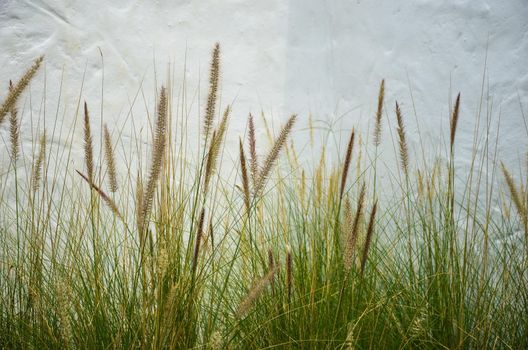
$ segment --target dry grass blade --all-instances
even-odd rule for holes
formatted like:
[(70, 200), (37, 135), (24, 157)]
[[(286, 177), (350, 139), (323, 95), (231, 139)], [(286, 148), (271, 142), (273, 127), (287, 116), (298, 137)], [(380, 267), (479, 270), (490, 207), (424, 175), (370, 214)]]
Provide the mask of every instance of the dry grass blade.
[(397, 129), (399, 140), (400, 155), (401, 165), (405, 175), (408, 179), (409, 175), (409, 163), (408, 146), (406, 140), (405, 132), (405, 128), (401, 111), (398, 102), (396, 102), (395, 112), (396, 112), (398, 128)]
[(95, 190), (105, 203), (111, 210), (111, 211), (123, 221), (124, 221), (123, 217), (120, 212), (115, 202), (100, 188), (96, 185), (86, 176), (79, 171), (77, 169), (76, 171), (90, 186), (92, 188)]
[(39, 69), (43, 61), (44, 55), (35, 60), (32, 66), (27, 70), (19, 81), (9, 91), (8, 95), (3, 103), (0, 107), (0, 125), (1, 125), (7, 114), (14, 106), (19, 97), (24, 90), (28, 85), (31, 80), (35, 75)]
[(258, 177), (258, 161), (256, 151), (256, 138), (254, 120), (253, 116), (249, 113), (248, 126), (249, 130), (248, 135), (248, 141), (250, 149), (250, 168), (253, 185), (255, 185)]
[(161, 87), (158, 108), (158, 114), (154, 134), (154, 141), (153, 141), (151, 162), (149, 174), (147, 182), (142, 199), (142, 206), (140, 224), (139, 229), (143, 239), (143, 234), (147, 227), (148, 217), (150, 213), (158, 180), (159, 180), (162, 168), (166, 145), (167, 104), (167, 99), (165, 87)]
[(357, 242), (360, 222), (360, 219), (363, 214), (363, 210), (365, 198), (366, 188), (365, 183), (363, 183), (360, 192), (357, 203), (357, 207), (353, 222), (351, 226), (348, 225), (344, 228), (347, 230), (346, 243), (343, 261), (344, 267), (346, 271), (350, 270), (352, 266), (356, 242)]
[(384, 97), (385, 89), (385, 83), (384, 78), (381, 82), (378, 97), (378, 103), (376, 115), (374, 134), (374, 143), (377, 147), (380, 143), (381, 139), (381, 122), (383, 110)]
[(363, 275), (371, 243), (374, 230), (375, 220), (377, 209), (377, 203), (378, 205), (377, 199), (374, 204), (370, 215), (368, 227), (361, 261), (361, 268), (360, 272), (362, 276)]
[(250, 208), (250, 199), (249, 184), (247, 168), (246, 164), (246, 160), (244, 152), (242, 140), (240, 138), (239, 141), (239, 146), (241, 173), (242, 181), (242, 185), (244, 197), (244, 203), (246, 208), (246, 212), (249, 216)]
[(204, 131), (205, 139), (207, 140), (213, 125), (213, 123), (215, 112), (217, 96), (220, 71), (220, 47), (219, 43), (216, 43), (212, 54), (212, 58), (210, 66), (209, 89), (205, 113), (204, 120)]
[(340, 195), (340, 199), (342, 199), (344, 192), (345, 187), (348, 173), (351, 161), (353, 147), (354, 143), (355, 133), (354, 129), (352, 129), (348, 145), (345, 159), (344, 164), (341, 181)]
[(36, 191), (39, 189), (41, 176), (43, 169), (45, 157), (46, 149), (46, 131), (45, 129), (41, 136), (39, 141), (39, 145), (40, 149), (36, 160), (33, 166), (33, 174), (32, 176), (33, 190)]
[(263, 188), (272, 168), (278, 157), (282, 148), (283, 148), (296, 120), (297, 115), (293, 114), (290, 118), (286, 124), (281, 131), (278, 137), (275, 141), (273, 146), (271, 150), (267, 156), (254, 188), (254, 195), (257, 196)]
[[(19, 137), (18, 112), (15, 104), (13, 104), (10, 110), (10, 116), (9, 120), (10, 126), (10, 132), (11, 154), (11, 158), (14, 163), (18, 160), (20, 143), (19, 145)], [(9, 83), (9, 91), (11, 92), (14, 87), (11, 80)]]
[(93, 145), (90, 125), (89, 114), (86, 101), (84, 104), (84, 147), (85, 163), (86, 163), (88, 179), (90, 180), (90, 183), (93, 183), (94, 177), (94, 170), (93, 149)]
[(110, 191), (112, 192), (116, 192), (118, 188), (117, 179), (116, 166), (114, 154), (111, 139), (111, 137), (106, 124), (104, 126), (104, 143), (105, 157), (108, 168), (109, 181)]
[(459, 117), (460, 97), (460, 93), (458, 93), (455, 103), (454, 109), (452, 115), (450, 122), (450, 147), (451, 153), (453, 152), (456, 133), (457, 126)]
[(258, 298), (269, 284), (273, 281), (274, 276), (277, 268), (273, 267), (262, 277), (255, 283), (246, 296), (239, 305), (236, 312), (236, 317), (241, 317), (245, 315), (249, 310), (253, 304)]

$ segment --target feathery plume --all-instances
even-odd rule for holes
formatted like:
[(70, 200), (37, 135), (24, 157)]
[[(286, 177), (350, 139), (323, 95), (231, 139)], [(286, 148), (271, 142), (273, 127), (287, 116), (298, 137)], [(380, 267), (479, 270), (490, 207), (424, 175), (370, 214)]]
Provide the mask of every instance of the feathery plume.
[(44, 56), (41, 56), (35, 60), (32, 66), (27, 70), (19, 81), (9, 91), (8, 95), (5, 100), (0, 107), (0, 126), (4, 119), (7, 114), (13, 107), (21, 94), (28, 85), (31, 80), (35, 75), (39, 69), (43, 60)]
[(90, 180), (90, 183), (93, 183), (94, 177), (94, 169), (93, 150), (93, 146), (89, 118), (89, 114), (86, 101), (84, 103), (84, 143), (85, 163), (86, 163), (88, 179)]
[(424, 197), (424, 183), (423, 176), (420, 170), (418, 170), (417, 173), (417, 192), (419, 200), (422, 200)]
[(374, 229), (375, 219), (377, 208), (377, 204), (378, 204), (377, 200), (376, 200), (373, 206), (370, 216), (367, 232), (366, 238), (364, 246), (363, 251), (361, 262), (361, 268), (360, 272), (362, 276), (363, 275), (364, 269), (365, 267), (368, 254), (372, 239)]
[(312, 117), (312, 115), (310, 112), (309, 117), (309, 128), (310, 144), (312, 148), (314, 145), (314, 129)]
[(396, 102), (395, 110), (397, 118), (397, 123), (398, 125), (397, 130), (399, 138), (400, 154), (400, 158), (402, 167), (407, 178), (410, 176), (408, 171), (409, 165), (408, 146), (406, 141), (405, 130), (402, 114), (398, 102)]
[[(275, 269), (275, 261), (272, 249), (270, 247), (268, 250), (268, 267), (270, 271)], [(273, 279), (271, 282), (272, 294), (275, 295), (275, 284)]]
[(210, 180), (216, 169), (217, 160), (220, 153), (221, 146), (224, 140), (225, 133), (227, 129), (227, 123), (230, 112), (230, 108), (231, 107), (227, 106), (224, 112), (222, 120), (219, 126), (218, 130), (213, 131), (211, 142), (207, 158), (205, 176), (205, 181), (204, 191), (207, 191)]
[(257, 196), (263, 188), (266, 181), (270, 173), (272, 168), (278, 157), (280, 152), (284, 145), (292, 129), (296, 119), (297, 115), (293, 114), (290, 118), (286, 124), (281, 131), (278, 138), (275, 141), (273, 146), (271, 150), (267, 156), (254, 188), (254, 195)]
[(142, 197), (141, 226), (139, 227), (142, 236), (147, 227), (147, 221), (150, 214), (157, 183), (161, 174), (162, 164), (165, 152), (166, 144), (167, 105), (166, 89), (162, 85), (160, 92), (158, 107), (158, 113), (154, 135), (154, 139), (152, 149), (152, 159), (148, 178), (144, 193)]
[(194, 250), (192, 267), (193, 271), (193, 275), (194, 274), (197, 268), (200, 247), (203, 234), (203, 230), (205, 215), (205, 208), (202, 208), (201, 213), (199, 218), (199, 222), (197, 231), (196, 236)]
[(91, 188), (95, 190), (105, 203), (111, 210), (111, 211), (123, 221), (124, 221), (123, 217), (120, 212), (115, 202), (99, 187), (92, 182), (87, 176), (80, 172), (81, 171), (76, 170), (77, 173), (89, 184)]
[(345, 270), (348, 271), (351, 269), (353, 263), (353, 259), (355, 247), (358, 237), (360, 219), (363, 214), (363, 209), (364, 205), (366, 188), (365, 183), (363, 183), (360, 192), (357, 203), (357, 207), (354, 219), (351, 225), (347, 225), (348, 229), (346, 239), (346, 243), (343, 261)]
[[(10, 131), (11, 153), (11, 157), (14, 164), (18, 160), (19, 150), (20, 145), (19, 142), (19, 133), (18, 118), (17, 116), (18, 112), (15, 104), (13, 104), (10, 110), (10, 116), (9, 120), (10, 124)], [(9, 82), (9, 91), (11, 92), (14, 88), (11, 79)]]
[(62, 340), (65, 347), (69, 348), (72, 340), (72, 332), (70, 318), (69, 314), (71, 307), (72, 293), (69, 285), (61, 280), (62, 281), (56, 282), (56, 288), (57, 301), (56, 305), (57, 309), (58, 317), (60, 324), (60, 331)]
[(379, 91), (378, 100), (378, 104), (377, 108), (375, 125), (374, 134), (374, 143), (377, 147), (380, 143), (381, 137), (381, 123), (383, 108), (384, 99), (385, 83), (384, 78), (381, 82)]
[(33, 167), (33, 174), (32, 179), (33, 185), (33, 189), (35, 192), (39, 189), (42, 170), (44, 164), (46, 149), (46, 131), (45, 129), (40, 138), (39, 143), (39, 147), (40, 147), (38, 155)]
[(204, 193), (208, 192), (207, 191), (211, 175), (212, 175), (212, 169), (215, 157), (215, 145), (218, 141), (217, 140), (217, 134), (216, 130), (213, 130), (211, 141), (207, 155), (205, 170), (204, 179)]
[(109, 181), (110, 191), (112, 192), (116, 192), (118, 187), (117, 181), (116, 166), (113, 148), (112, 146), (111, 137), (107, 126), (105, 122), (104, 129), (104, 142), (105, 156), (108, 168)]
[(226, 132), (230, 114), (231, 110), (231, 106), (229, 105), (227, 105), (226, 109), (225, 107), (224, 113), (222, 119), (218, 128), (218, 135), (220, 136), (219, 140), (223, 141)]
[(344, 215), (343, 224), (341, 230), (341, 243), (343, 247), (347, 247), (348, 237), (351, 231), (352, 233), (353, 222), (353, 218), (351, 205), (350, 200), (348, 196), (346, 196), (344, 203)]
[(213, 250), (215, 246), (214, 237), (214, 233), (213, 226), (211, 218), (209, 221), (209, 225), (208, 232), (209, 232), (208, 236), (210, 237), (211, 243), (211, 247)]
[(243, 146), (242, 139), (239, 139), (240, 164), (241, 168), (242, 185), (244, 196), (244, 203), (246, 208), (246, 212), (249, 216), (250, 206), (250, 200), (249, 183), (247, 169), (245, 156)]
[(253, 185), (255, 185), (257, 180), (258, 174), (258, 161), (256, 151), (256, 136), (255, 131), (254, 118), (250, 112), (248, 122), (249, 129), (248, 136), (248, 141), (250, 149), (250, 168)]
[(351, 160), (353, 147), (354, 144), (355, 132), (353, 128), (352, 130), (349, 141), (345, 158), (344, 164), (341, 181), (340, 195), (340, 199), (344, 198), (343, 197), (345, 187), (348, 173)]
[(292, 267), (293, 269), (292, 263), (292, 259), (291, 250), (289, 246), (287, 246), (286, 255), (286, 275), (287, 291), (288, 303), (290, 303), (291, 299), (293, 280), (293, 276)]
[(259, 297), (265, 289), (273, 280), (274, 276), (276, 272), (276, 268), (271, 268), (268, 272), (255, 283), (246, 296), (239, 305), (236, 312), (236, 316), (240, 318), (244, 316), (249, 310), (253, 304)]
[(220, 61), (219, 57), (220, 53), (220, 47), (219, 43), (216, 43), (212, 54), (212, 58), (210, 66), (209, 89), (205, 113), (204, 120), (204, 132), (206, 141), (210, 133), (212, 127), (215, 114), (216, 102), (217, 98), (218, 86), (220, 70)]
[(459, 117), (460, 97), (460, 93), (458, 93), (450, 122), (450, 149), (452, 154), (454, 146), (454, 145), (456, 133), (457, 125)]

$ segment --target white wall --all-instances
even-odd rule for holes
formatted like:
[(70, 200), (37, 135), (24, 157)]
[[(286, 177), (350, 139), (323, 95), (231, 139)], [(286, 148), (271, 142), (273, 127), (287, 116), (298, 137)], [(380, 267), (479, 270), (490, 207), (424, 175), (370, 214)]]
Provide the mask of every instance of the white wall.
[[(243, 133), (248, 112), (260, 113), (261, 108), (278, 123), (294, 111), (300, 114), (300, 125), (305, 125), (309, 111), (317, 118), (337, 121), (337, 128), (349, 129), (357, 125), (365, 132), (372, 121), (379, 81), (386, 78), (388, 115), (394, 127), (393, 103), (398, 98), (407, 117), (410, 144), (418, 148), (417, 119), (426, 143), (438, 146), (440, 137), (447, 135), (449, 104), (459, 90), (462, 94), (462, 114), (457, 139), (459, 147), (459, 165), (464, 167), (473, 143), (473, 126), (479, 106), (485, 69), (485, 93), (489, 92), (493, 105), (492, 132), (496, 131), (497, 119), (501, 110), (501, 158), (518, 166), (518, 158), (528, 147), (520, 103), (528, 110), (528, 4), (526, 0), (454, 1), (421, 0), (407, 1), (358, 0), (220, 1), (102, 1), (0, 0), (0, 76), (5, 88), (9, 78), (16, 79), (36, 56), (46, 54), (45, 75), (41, 74), (32, 87), (32, 104), (34, 123), (39, 115), (44, 116), (48, 130), (58, 118), (65, 131), (74, 123), (75, 107), (85, 71), (82, 97), (91, 105), (96, 135), (100, 124), (101, 88), (104, 94), (103, 117), (113, 128), (129, 133), (130, 128), (124, 128), (131, 102), (139, 90), (143, 91), (136, 102), (135, 125), (146, 125), (144, 102), (152, 108), (154, 101), (154, 87), (165, 80), (168, 62), (172, 62), (175, 85), (179, 86), (186, 75), (189, 105), (196, 106), (196, 93), (201, 77), (200, 102), (205, 98), (209, 54), (214, 42), (219, 41), (222, 46), (222, 102), (235, 102), (230, 132), (230, 148), (236, 144), (235, 136)], [(22, 136), (26, 145), (31, 144), (31, 119), (27, 114), (23, 120)], [(62, 71), (64, 75), (60, 109), (56, 112)], [(384, 153), (393, 158), (391, 142), (386, 142)], [(43, 81), (46, 81), (46, 102), (41, 106)], [(411, 88), (416, 110), (415, 119), (410, 94)], [(6, 125), (2, 125), (2, 137), (6, 143)], [(297, 139), (307, 136), (299, 129)], [(104, 58), (104, 86), (102, 65), (101, 52)], [(389, 136), (385, 120), (384, 136)], [(80, 141), (76, 153), (80, 157)]]

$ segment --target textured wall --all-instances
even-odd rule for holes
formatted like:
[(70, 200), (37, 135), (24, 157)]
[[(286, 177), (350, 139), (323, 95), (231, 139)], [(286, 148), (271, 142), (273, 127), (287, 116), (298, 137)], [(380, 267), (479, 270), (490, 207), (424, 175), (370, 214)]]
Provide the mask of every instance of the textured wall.
[[(458, 134), (460, 166), (467, 165), (467, 156), (473, 144), (473, 127), (480, 104), (483, 82), (485, 98), (481, 109), (484, 118), (492, 105), (492, 131), (496, 132), (500, 111), (502, 140), (499, 144), (502, 158), (513, 165), (528, 146), (520, 105), (528, 106), (528, 3), (524, 0), (473, 1), (469, 0), (444, 1), (428, 0), (400, 1), (291, 0), (241, 1), (102, 1), (0, 0), (0, 76), (5, 87), (8, 79), (18, 77), (36, 55), (46, 54), (45, 77), (41, 74), (32, 86), (31, 105), (26, 97), (26, 108), (34, 110), (33, 122), (43, 115), (48, 129), (58, 120), (64, 131), (73, 125), (76, 105), (79, 95), (92, 106), (96, 134), (101, 116), (101, 95), (104, 94), (103, 117), (115, 129), (131, 123), (127, 115), (136, 95), (134, 122), (136, 126), (146, 125), (145, 105), (153, 107), (155, 85), (165, 80), (168, 62), (172, 65), (175, 86), (181, 86), (185, 72), (189, 109), (196, 105), (198, 83), (202, 83), (200, 101), (204, 100), (209, 54), (214, 41), (222, 44), (222, 100), (224, 104), (236, 101), (229, 135), (243, 134), (247, 112), (265, 110), (277, 124), (293, 112), (300, 113), (300, 123), (306, 122), (309, 111), (317, 118), (334, 121), (337, 129), (358, 126), (365, 132), (372, 120), (379, 80), (386, 78), (388, 116), (394, 127), (393, 103), (398, 98), (408, 119), (411, 147), (419, 147), (417, 120), (426, 144), (438, 145), (439, 138), (447, 135), (449, 104), (459, 90), (462, 94), (462, 117)], [(31, 131), (37, 130), (27, 114), (23, 120), (22, 136), (27, 144), (31, 144)], [(384, 153), (393, 158), (392, 144), (386, 141)], [(56, 110), (62, 80), (61, 105)], [(45, 80), (46, 95), (43, 105), (42, 88)], [(6, 125), (2, 125), (2, 136), (5, 141)], [(411, 92), (414, 98), (416, 113), (414, 117)], [(300, 130), (297, 139), (305, 137), (306, 133)], [(123, 128), (125, 136), (131, 129)], [(80, 154), (80, 145), (74, 154)]]

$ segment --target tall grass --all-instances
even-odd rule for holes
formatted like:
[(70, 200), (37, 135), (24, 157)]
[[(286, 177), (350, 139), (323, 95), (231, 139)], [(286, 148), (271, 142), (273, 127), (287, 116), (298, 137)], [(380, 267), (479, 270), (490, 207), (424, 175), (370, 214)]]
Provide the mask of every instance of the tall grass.
[[(177, 136), (174, 125), (187, 125), (189, 116), (183, 98), (174, 98), (171, 83), (159, 89), (146, 175), (140, 161), (137, 169), (129, 162), (124, 173), (119, 173), (119, 139), (104, 125), (103, 152), (95, 152), (88, 101), (82, 114), (83, 141), (70, 134), (70, 143), (84, 147), (85, 166), (71, 167), (70, 150), (60, 157), (58, 147), (44, 129), (32, 156), (19, 151), (19, 118), (26, 110), (17, 108), (17, 102), (40, 68), (41, 57), (8, 92), (0, 112), (0, 124), (9, 113), (10, 145), (3, 151), (10, 157), (9, 168), (0, 176), (0, 348), (156, 348), (247, 349), (260, 348), (309, 349), (492, 348), (519, 349), (528, 347), (528, 190), (502, 165), (503, 180), (481, 182), (486, 171), (494, 175), (498, 167), (483, 168), (490, 154), (474, 153), (472, 167), (467, 173), (455, 173), (456, 128), (463, 120), (460, 94), (451, 113), (448, 158), (436, 157), (428, 166), (414, 160), (406, 138), (405, 111), (397, 102), (393, 116), (385, 107), (385, 81), (381, 82), (375, 117), (373, 149), (363, 143), (360, 130), (352, 130), (340, 162), (327, 165), (324, 147), (316, 162), (301, 162), (289, 138), (303, 118), (292, 115), (275, 138), (265, 123), (270, 141), (256, 139), (257, 120), (248, 116), (248, 136), (239, 135), (238, 164), (231, 163), (223, 157), (224, 142), (227, 137), (231, 105), (219, 116), (218, 92), (220, 65), (220, 45), (213, 49), (209, 86), (200, 128), (200, 152), (188, 152), (185, 127)], [(397, 169), (386, 169), (376, 162), (390, 124), (384, 125), (386, 117), (397, 120), (395, 156), (400, 158)], [(399, 190), (382, 194), (380, 172), (394, 173)], [(493, 214), (491, 198), (504, 198), (499, 215)], [(232, 166), (236, 174), (235, 180), (225, 176), (219, 167)], [(309, 118), (310, 140), (318, 132)], [(98, 167), (97, 153), (104, 157), (104, 166)], [(511, 237), (515, 229), (523, 234), (516, 239)], [(363, 155), (374, 150), (374, 161)]]

